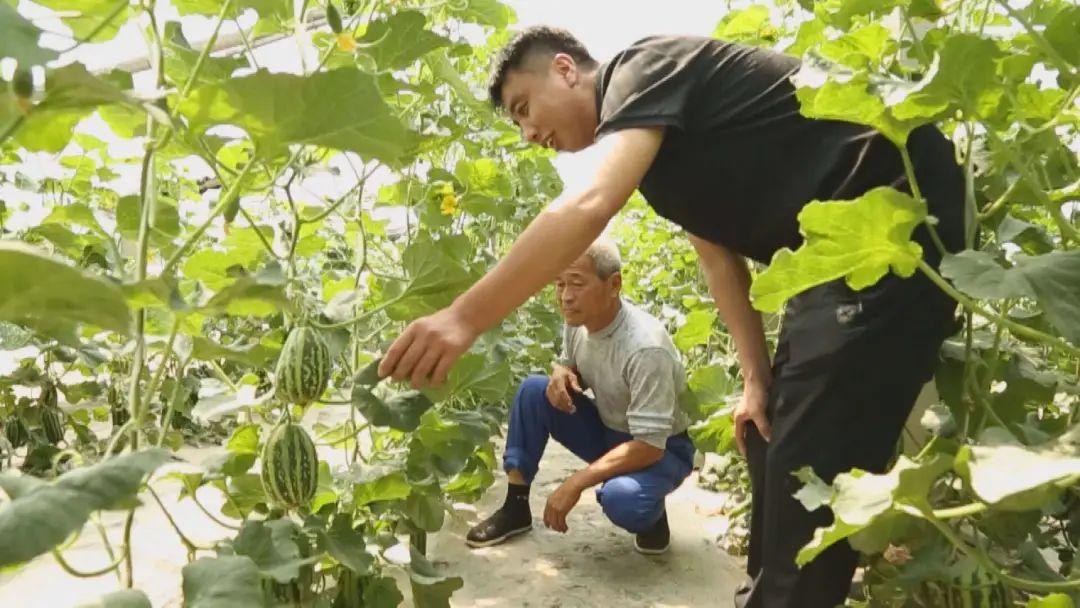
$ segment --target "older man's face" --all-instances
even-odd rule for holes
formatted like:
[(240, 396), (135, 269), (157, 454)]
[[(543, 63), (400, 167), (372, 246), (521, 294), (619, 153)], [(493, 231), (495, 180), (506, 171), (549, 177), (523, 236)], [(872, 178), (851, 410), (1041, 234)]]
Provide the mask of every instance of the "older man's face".
[(621, 286), (618, 273), (602, 280), (597, 273), (593, 259), (587, 255), (583, 255), (559, 274), (555, 282), (556, 295), (561, 312), (567, 324), (573, 326), (589, 325), (592, 320), (603, 315), (607, 311), (613, 300), (618, 297)]

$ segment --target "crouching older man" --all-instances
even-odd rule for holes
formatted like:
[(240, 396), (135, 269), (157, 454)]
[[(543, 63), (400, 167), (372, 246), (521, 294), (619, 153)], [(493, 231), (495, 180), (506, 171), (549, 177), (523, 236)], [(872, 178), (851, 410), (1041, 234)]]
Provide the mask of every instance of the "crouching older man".
[[(565, 321), (562, 353), (550, 376), (530, 376), (522, 382), (512, 404), (504, 460), (509, 483), (503, 507), (468, 532), (467, 543), (474, 547), (492, 546), (533, 528), (528, 494), (550, 436), (589, 464), (566, 480), (548, 497), (543, 516), (547, 527), (566, 533), (568, 515), (585, 489), (599, 485), (596, 495), (605, 515), (616, 525), (636, 535), (635, 548), (642, 553), (662, 553), (668, 549), (670, 538), (664, 498), (681, 484), (692, 470), (694, 448), (686, 432), (688, 420), (678, 407), (678, 396), (686, 385), (685, 372), (670, 338), (661, 321), (621, 298), (620, 256), (614, 244), (602, 238), (559, 275), (555, 284), (559, 306)], [(591, 388), (594, 400), (583, 394)]]

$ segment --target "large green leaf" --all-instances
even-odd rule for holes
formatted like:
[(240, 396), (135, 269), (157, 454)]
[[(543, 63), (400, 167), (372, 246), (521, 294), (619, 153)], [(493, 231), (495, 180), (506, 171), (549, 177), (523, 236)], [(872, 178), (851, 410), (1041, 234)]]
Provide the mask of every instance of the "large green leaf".
[[(165, 23), (163, 41), (163, 51), (165, 55), (165, 71), (169, 80), (178, 87), (182, 86), (187, 82), (200, 55), (200, 51), (192, 49), (184, 35), (180, 23), (175, 21)], [(235, 70), (246, 66), (247, 62), (242, 57), (214, 57), (208, 56), (203, 59), (202, 65), (195, 82), (196, 85), (210, 84), (229, 78)]]
[(956, 459), (956, 469), (970, 484), (972, 489), (984, 502), (1004, 510), (1018, 510), (1037, 509), (1061, 490), (1054, 484), (1080, 475), (1080, 450), (1077, 446), (1080, 439), (1080, 425), (1051, 441), (1032, 447), (1021, 445), (1003, 433), (984, 434), (981, 444), (963, 447)]
[(131, 330), (131, 315), (123, 292), (118, 286), (103, 279), (54, 259), (23, 243), (5, 241), (0, 244), (0, 319), (23, 325), (53, 335), (67, 335), (76, 323), (85, 323), (126, 334)]
[[(952, 468), (952, 458), (943, 454), (937, 454), (921, 464), (902, 456), (888, 473), (877, 475), (857, 469), (838, 475), (832, 485), (832, 495), (827, 501), (834, 514), (834, 523), (828, 527), (816, 530), (813, 539), (799, 551), (796, 561), (800, 566), (805, 565), (830, 546), (870, 527), (886, 514), (904, 517), (902, 513), (894, 510), (895, 504), (903, 504), (925, 510), (930, 508), (927, 496), (931, 486), (942, 474)], [(820, 502), (821, 491), (817, 490), (810, 506)], [(801, 477), (806, 480), (810, 475), (804, 470)], [(800, 497), (804, 500), (810, 500), (804, 491)], [(882, 520), (886, 525), (893, 525), (894, 521)]]
[[(433, 467), (441, 474), (448, 477), (456, 474), (462, 470), (477, 448), (487, 442), (491, 430), (476, 412), (462, 412), (441, 414), (435, 410), (429, 410), (422, 417), (420, 426), (415, 430), (415, 437), (427, 451), (420, 458), (428, 458), (426, 462), (416, 463), (423, 467)], [(410, 448), (410, 458), (414, 458), (415, 444)]]
[(296, 579), (305, 561), (294, 538), (298, 530), (296, 524), (286, 518), (269, 521), (246, 521), (233, 542), (233, 548), (237, 554), (249, 557), (255, 564), (261, 574), (280, 583), (286, 583)]
[(775, 254), (768, 268), (754, 280), (751, 290), (752, 304), (761, 311), (777, 311), (787, 299), (809, 288), (843, 277), (852, 289), (862, 289), (874, 284), (891, 269), (900, 276), (907, 277), (914, 273), (922, 256), (922, 247), (910, 240), (911, 233), (926, 216), (926, 205), (892, 188), (879, 187), (852, 201), (813, 201), (799, 213), (799, 222), (806, 242), (795, 252), (785, 248)]
[(406, 478), (404, 471), (398, 466), (386, 465), (375, 465), (359, 470), (350, 470), (344, 476), (346, 480), (354, 484), (354, 503), (359, 506), (379, 501), (397, 500), (406, 498), (411, 491), (411, 486)]
[(992, 117), (998, 109), (1004, 93), (1001, 79), (997, 74), (997, 62), (1004, 54), (993, 41), (971, 34), (954, 34), (947, 39), (935, 67), (919, 86), (905, 96), (898, 96), (890, 102), (892, 115), (899, 120), (938, 118), (959, 109), (969, 116), (987, 119)]
[(22, 68), (43, 64), (54, 59), (58, 56), (56, 52), (50, 49), (43, 48), (38, 45), (41, 31), (17, 12), (15, 8), (5, 3), (0, 3), (0, 59), (9, 58), (14, 58)]
[(977, 298), (999, 299), (1023, 297), (1036, 299), (1051, 323), (1069, 340), (1080, 344), (1080, 251), (1057, 251), (1037, 256), (1016, 255), (1012, 268), (1006, 268), (985, 252), (968, 250), (945, 258), (942, 265), (942, 274), (953, 281), (958, 289)]
[(388, 576), (381, 576), (372, 580), (365, 586), (363, 599), (365, 607), (374, 608), (395, 608), (399, 606), (404, 599), (398, 587), (396, 580)]
[(459, 359), (452, 368), (445, 383), (438, 387), (426, 389), (422, 391), (433, 401), (440, 401), (452, 395), (459, 396), (470, 396), (485, 401), (493, 402), (502, 399), (512, 387), (511, 371), (507, 362), (503, 361), (493, 362), (483, 355), (471, 353)]
[[(879, 95), (869, 90), (870, 84), (865, 74), (854, 74), (810, 57), (806, 59), (792, 80), (797, 88), (797, 97), (801, 106), (800, 113), (811, 118), (846, 121), (867, 125), (875, 128), (898, 145), (904, 145), (911, 130), (923, 122), (929, 122), (930, 118), (903, 122), (895, 119)], [(907, 83), (898, 83), (895, 88), (904, 88)]]
[(134, 589), (123, 589), (106, 595), (91, 603), (80, 604), (77, 608), (153, 608), (146, 594), (140, 590)]
[(402, 264), (408, 278), (407, 282), (392, 282), (387, 285), (385, 297), (393, 298), (396, 303), (387, 310), (389, 317), (399, 320), (410, 320), (418, 316), (432, 312), (447, 305), (472, 283), (473, 278), (454, 255), (448, 251), (450, 247), (446, 240), (435, 241), (426, 235), (414, 240), (402, 253)]
[(255, 142), (261, 155), (275, 154), (286, 144), (310, 144), (355, 152), (363, 157), (376, 159), (398, 167), (412, 144), (413, 136), (392, 113), (384, 101), (373, 76), (356, 69), (338, 69), (305, 77), (262, 70), (252, 75), (197, 88), (180, 105), (181, 112), (188, 118), (193, 129), (202, 131), (214, 125), (231, 124), (244, 129)]
[(394, 395), (384, 401), (369, 390), (362, 386), (354, 386), (352, 392), (352, 403), (369, 423), (376, 426), (388, 426), (397, 430), (410, 431), (415, 430), (419, 425), (421, 415), (433, 406), (433, 402), (425, 395), (417, 391), (408, 391)]
[(30, 486), (22, 479), (6, 475), (0, 476), (0, 485), (13, 499), (0, 510), (0, 534), (5, 540), (0, 546), (0, 567), (25, 562), (57, 546), (82, 527), (92, 512), (130, 506), (145, 477), (170, 459), (166, 450), (148, 450), (121, 456), (69, 472), (50, 483), (37, 482)]
[(696, 448), (701, 451), (722, 454), (732, 449), (735, 445), (734, 425), (730, 407), (721, 407), (705, 419), (692, 425), (688, 430), (691, 439)]
[(686, 352), (697, 346), (705, 345), (713, 332), (713, 326), (717, 317), (717, 311), (711, 308), (692, 311), (687, 317), (685, 322), (677, 331), (674, 337), (674, 343), (680, 351)]
[(123, 25), (127, 22), (130, 11), (128, 0), (42, 0), (36, 3), (58, 11), (64, 24), (69, 27), (77, 38), (84, 40), (94, 33), (93, 42), (104, 42), (112, 39)]
[(338, 514), (329, 530), (319, 532), (320, 548), (328, 553), (342, 564), (357, 574), (365, 575), (370, 572), (374, 563), (374, 558), (366, 549), (366, 542), (362, 534), (354, 529), (348, 517), (342, 514)]
[(484, 195), (492, 197), (504, 197), (509, 196), (512, 190), (512, 186), (504, 167), (500, 167), (496, 160), (485, 158), (459, 161), (455, 167), (455, 177), (468, 188), (470, 193)]
[(449, 576), (439, 572), (420, 552), (410, 545), (411, 558), (409, 572), (413, 595), (413, 605), (417, 608), (450, 608), (449, 598), (454, 592), (462, 587), (464, 583), (461, 577)]
[(394, 14), (388, 18), (374, 21), (369, 24), (361, 42), (370, 44), (379, 41), (365, 50), (373, 58), (381, 70), (392, 70), (405, 68), (419, 58), (431, 51), (449, 44), (448, 40), (426, 29), (426, 18), (421, 12), (405, 10)]
[(182, 571), (183, 582), (184, 608), (231, 608), (250, 607), (254, 608), (263, 606), (263, 596), (259, 572), (255, 562), (245, 556), (225, 556), (216, 558), (204, 557), (185, 566)]

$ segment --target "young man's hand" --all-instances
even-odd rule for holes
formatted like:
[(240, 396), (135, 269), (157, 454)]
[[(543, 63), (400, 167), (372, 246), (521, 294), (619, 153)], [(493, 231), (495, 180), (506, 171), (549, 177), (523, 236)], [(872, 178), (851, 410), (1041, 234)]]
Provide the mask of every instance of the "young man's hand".
[(548, 528), (565, 533), (568, 529), (566, 519), (569, 513), (579, 501), (583, 489), (573, 482), (572, 478), (563, 482), (548, 498), (544, 512), (544, 523)]
[(767, 441), (771, 438), (771, 427), (766, 414), (766, 408), (769, 389), (754, 385), (748, 384), (740, 401), (733, 412), (736, 444), (741, 454), (746, 458), (746, 434), (748, 425), (752, 424), (756, 426), (760, 435)]
[(444, 382), (452, 365), (472, 344), (480, 333), (452, 306), (412, 322), (388, 350), (379, 367), (379, 377), (391, 375), (395, 381), (410, 378), (412, 387), (418, 389), (429, 384), (440, 385)]
[(571, 414), (575, 413), (576, 407), (573, 402), (572, 391), (579, 394), (583, 392), (576, 371), (568, 367), (555, 364), (546, 391), (546, 396), (552, 406), (561, 411)]

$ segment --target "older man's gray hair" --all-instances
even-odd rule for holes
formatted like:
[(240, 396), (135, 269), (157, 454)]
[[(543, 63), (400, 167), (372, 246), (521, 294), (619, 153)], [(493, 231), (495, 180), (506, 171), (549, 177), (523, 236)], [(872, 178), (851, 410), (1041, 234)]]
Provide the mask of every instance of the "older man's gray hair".
[(593, 261), (598, 276), (602, 279), (606, 279), (621, 270), (621, 257), (617, 246), (612, 240), (606, 237), (600, 237), (587, 249), (586, 253)]

